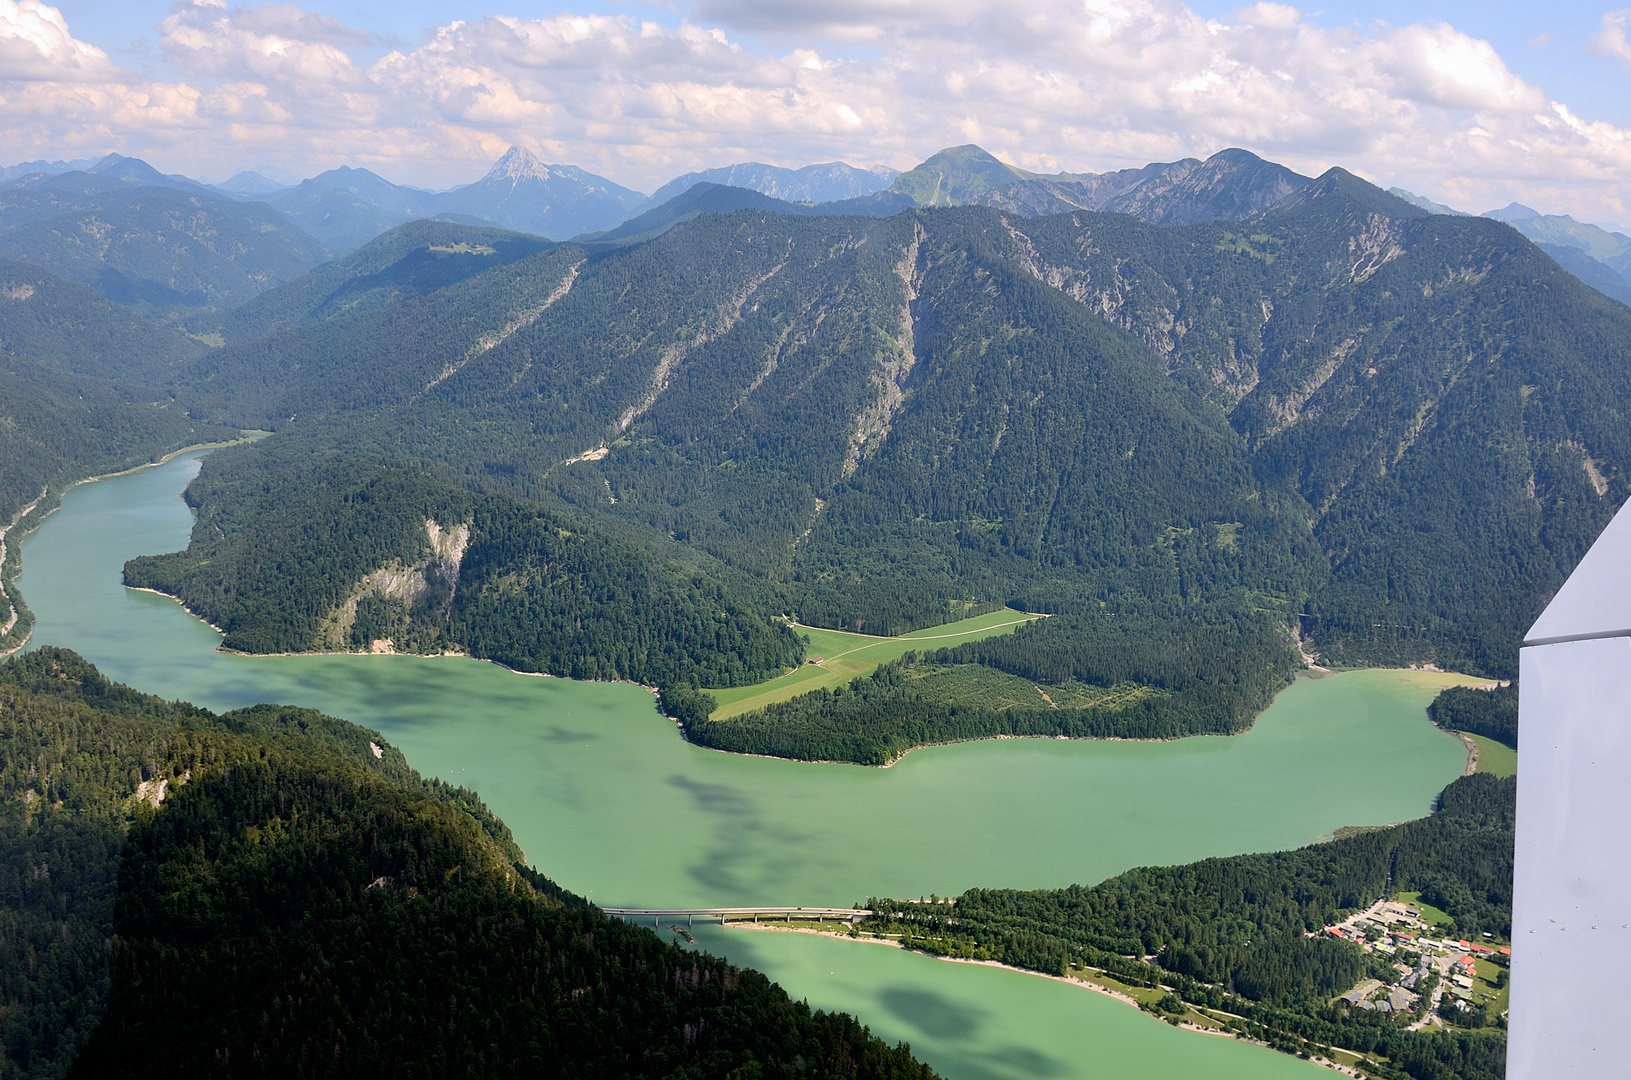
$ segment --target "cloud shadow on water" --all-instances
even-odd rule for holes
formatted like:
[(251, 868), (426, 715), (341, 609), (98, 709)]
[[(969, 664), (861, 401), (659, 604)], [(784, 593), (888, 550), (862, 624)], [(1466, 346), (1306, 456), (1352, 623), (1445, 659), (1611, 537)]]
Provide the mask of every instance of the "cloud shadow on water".
[(958, 1042), (976, 1039), (987, 1015), (984, 1011), (956, 1001), (929, 990), (913, 986), (890, 986), (879, 991), (879, 1001), (888, 1012), (930, 1038)]
[(815, 902), (811, 896), (786, 897), (785, 892), (797, 882), (808, 861), (802, 853), (810, 846), (811, 836), (766, 820), (755, 801), (747, 792), (730, 785), (703, 782), (678, 774), (671, 776), (667, 783), (690, 796), (697, 810), (713, 818), (712, 841), (698, 852), (700, 857), (688, 868), (687, 875), (711, 897), (727, 898), (736, 903), (770, 903), (793, 904)]

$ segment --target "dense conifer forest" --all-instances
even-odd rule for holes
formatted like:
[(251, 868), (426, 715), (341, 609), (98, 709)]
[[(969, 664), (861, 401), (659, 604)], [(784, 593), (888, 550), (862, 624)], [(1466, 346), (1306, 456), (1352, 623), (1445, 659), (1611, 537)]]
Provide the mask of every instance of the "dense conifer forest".
[[(1221, 624), (1183, 626), (1176, 621), (1099, 614), (1057, 617), (1023, 626), (1016, 633), (919, 656), (911, 654), (845, 686), (815, 692), (723, 721), (708, 720), (713, 705), (706, 692), (677, 688), (665, 700), (691, 741), (718, 749), (802, 759), (886, 765), (916, 746), (996, 736), (1021, 736), (1165, 739), (1197, 734), (1234, 734), (1246, 729), (1288, 680), (1296, 658), (1283, 631), (1268, 618), (1249, 617)], [(1078, 688), (1096, 688), (1106, 693), (1083, 695)], [(1030, 693), (1014, 693), (1010, 681)]]
[(1404, 1031), (1413, 1014), (1394, 1020), (1332, 1002), (1378, 965), (1355, 945), (1317, 933), (1344, 913), (1365, 907), (1388, 890), (1413, 892), (1454, 917), (1454, 930), (1463, 936), (1510, 934), (1516, 781), (1479, 774), (1458, 780), (1445, 789), (1431, 817), (1287, 852), (1213, 859), (1178, 867), (1136, 869), (1095, 885), (1032, 891), (975, 888), (946, 903), (870, 899), (865, 905), (879, 913), (865, 927), (904, 936), (907, 946), (940, 955), (989, 959), (1047, 973), (1092, 966), (1135, 985), (1165, 985), (1184, 999), (1241, 1016), (1237, 1031), (1295, 1053), (1332, 1045), (1389, 1059), (1375, 1073), (1424, 1080), (1497, 1080), (1504, 1075), (1504, 1036), (1494, 1031)]
[(784, 1075), (901, 1080), (933, 1077), (904, 1047), (887, 1048), (847, 1015), (813, 1012), (759, 974), (661, 941), (651, 932), (608, 918), (529, 868), (509, 833), (472, 792), (421, 779), (379, 735), (308, 710), (263, 705), (219, 716), (112, 685), (73, 653), (47, 648), (0, 664), (0, 1038), (8, 1072), (21, 1076), (739, 1076)]
[(170, 385), (180, 364), (202, 352), (202, 346), (178, 333), (153, 326), (82, 287), (65, 282), (34, 266), (0, 260), (0, 414), (0, 525), (6, 522), (50, 485), (61, 485), (96, 473), (131, 467), (192, 442), (237, 436), (239, 430), (197, 421), (172, 400)]
[[(1066, 669), (1145, 658), (1123, 678), (1158, 691), (1121, 720), (1146, 731), (1237, 730), (1308, 653), (1338, 664), (1425, 662), (1510, 678), (1521, 633), (1625, 495), (1631, 449), (1614, 417), (1631, 406), (1631, 313), (1583, 285), (1500, 222), (1432, 216), (1337, 169), (1250, 220), (1163, 227), (1113, 213), (1021, 217), (982, 207), (915, 210), (884, 218), (782, 215), (760, 209), (701, 216), (641, 244), (599, 252), (444, 222), (417, 222), (257, 299), (223, 321), (225, 344), (183, 365), (175, 391), (198, 418), (279, 432), (252, 451), (216, 456), (188, 496), (206, 521), (186, 555), (133, 562), (130, 579), (178, 595), (243, 649), (458, 648), (531, 670), (656, 682), (706, 712), (700, 689), (757, 681), (800, 660), (777, 620), (891, 635), (1001, 605), (1062, 616), (1047, 629), (959, 658), (1052, 684), (1080, 677)], [(704, 742), (870, 762), (921, 741), (1043, 720), (908, 719), (900, 695), (860, 741), (838, 733), (864, 718), (811, 700), (707, 731)], [(425, 521), (472, 530), (456, 581), (430, 573)], [(409, 597), (380, 582), (424, 564)], [(1071, 730), (1111, 731), (1104, 709)], [(1229, 653), (1249, 661), (1237, 677), (1220, 671)]]
[(224, 647), (251, 652), (366, 649), (377, 639), (420, 652), (454, 648), (522, 670), (579, 678), (626, 679), (654, 685), (686, 683), (727, 686), (758, 682), (802, 661), (802, 643), (790, 630), (743, 603), (719, 576), (700, 573), (598, 529), (509, 497), (477, 495), (422, 473), (351, 461), (297, 460), (268, 468), (269, 456), (249, 447), (214, 454), (187, 494), (201, 512), (187, 553), (137, 558), (126, 566), (126, 584), (170, 593), (224, 631)]
[[(264, 430), (269, 439), (212, 453), (186, 497), (199, 516), (187, 551), (131, 560), (125, 582), (174, 595), (242, 651), (457, 650), (527, 671), (648, 683), (691, 741), (722, 750), (882, 766), (921, 745), (999, 735), (1158, 738), (1243, 731), (1303, 664), (1440, 666), (1510, 680), (1523, 632), (1631, 491), (1631, 311), (1590, 289), (1506, 224), (1429, 214), (1337, 169), (1311, 183), (1252, 157), (1273, 194), (1215, 215), (1189, 198), (1170, 215), (1072, 211), (1058, 184), (1037, 177), (982, 206), (911, 208), (900, 194), (857, 201), (856, 216), (749, 209), (664, 218), (665, 231), (584, 246), (449, 221), (413, 221), (305, 274), (324, 253), (269, 209), (80, 178), (5, 196), (6, 251), (42, 265), (0, 261), (0, 522), (76, 480)], [(421, 778), (376, 734), (309, 711), (266, 705), (221, 716), (110, 684), (75, 655), (48, 648), (0, 665), (0, 1040), (8, 1071), (30, 1077), (174, 1074), (930, 1077), (929, 1070), (845, 1016), (813, 1013), (761, 977), (606, 918), (535, 871), (474, 793)], [(875, 924), (922, 950), (1053, 973), (1084, 965), (1234, 1014), (1236, 1032), (1296, 1053), (1336, 1044), (1382, 1060), (1372, 1072), (1404, 1080), (1496, 1080), (1505, 1042), (1496, 1030), (1421, 1031), (1332, 1001), (1376, 965), (1318, 927), (1388, 891), (1416, 891), (1467, 935), (1510, 932), (1514, 781), (1474, 775), (1449, 786), (1432, 817), (1292, 851), (1133, 870), (1097, 885), (1038, 891), (971, 889), (952, 904), (874, 901)], [(1005, 606), (1050, 616), (1007, 636), (904, 658), (842, 685), (716, 722), (709, 690), (756, 684), (805, 661), (793, 623), (890, 636)], [(1443, 692), (1432, 721), (1517, 746), (1517, 689)], [(124, 238), (98, 263), (62, 241), (91, 212), (114, 216)], [(154, 239), (190, 206), (214, 224), (159, 251)], [(18, 547), (10, 542), (0, 576), (11, 593)]]
[(1513, 683), (1487, 690), (1465, 687), (1450, 688), (1440, 693), (1429, 708), (1429, 715), (1435, 724), (1447, 730), (1468, 732), (1489, 738), (1516, 750), (1518, 745), (1518, 686)]

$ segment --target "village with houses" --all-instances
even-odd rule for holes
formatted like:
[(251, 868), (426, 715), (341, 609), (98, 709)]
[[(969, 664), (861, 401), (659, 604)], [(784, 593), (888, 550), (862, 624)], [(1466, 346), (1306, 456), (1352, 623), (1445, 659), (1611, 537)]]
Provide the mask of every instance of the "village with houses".
[(1416, 1016), (1411, 1030), (1451, 1022), (1470, 1027), (1504, 1026), (1506, 1016), (1511, 948), (1487, 934), (1478, 942), (1447, 935), (1449, 919), (1407, 894), (1406, 899), (1382, 900), (1336, 924), (1324, 927), (1322, 932), (1353, 942), (1369, 953), (1391, 961), (1391, 978), (1366, 978), (1339, 999), (1355, 1009)]

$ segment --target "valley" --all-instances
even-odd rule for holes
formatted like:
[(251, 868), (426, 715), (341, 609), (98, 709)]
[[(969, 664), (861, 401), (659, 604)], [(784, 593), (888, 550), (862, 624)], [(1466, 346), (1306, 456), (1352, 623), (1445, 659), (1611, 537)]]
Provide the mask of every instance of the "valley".
[[(559, 889), (611, 906), (857, 905), (919, 953), (1119, 980), (1159, 1014), (1234, 1029), (1240, 1042), (1178, 1031), (1074, 985), (827, 938), (697, 930), (697, 943), (864, 1021), (951, 1078), (1114, 1075), (1158, 1059), (1176, 1075), (1302, 1075), (1337, 1042), (1386, 1059), (1363, 1068), (1389, 1080), (1489, 1080), (1505, 1050), (1497, 1018), (1436, 1018), (1423, 1035), (1341, 1007), (1343, 990), (1392, 978), (1375, 956), (1317, 932), (1394, 888), (1427, 898), (1464, 932), (1508, 929), (1518, 638), (1631, 488), (1631, 313), (1587, 267), (1498, 220), (1452, 215), (1334, 168), (1312, 179), (1238, 149), (1116, 173), (1037, 175), (963, 145), (890, 177), (831, 169), (691, 173), (658, 206), (589, 174), (511, 152), (482, 183), (438, 196), (344, 168), (257, 201), (120, 160), (0, 186), (0, 250), (32, 261), (0, 263), (4, 517), (36, 507), (5, 548), (6, 592), (28, 602), (6, 642), (69, 648), (116, 682), (222, 713), (195, 720), (282, 742), (235, 711), (269, 701), (344, 718), (348, 765), (317, 755), (266, 774), (284, 800), (396, 757), (455, 788), (365, 787), (380, 808), (440, 799), (432, 846), (483, 828), (500, 847), (470, 846), (478, 891), (443, 897), (559, 924)], [(106, 827), (131, 830), (130, 856), (170, 867), (197, 807), (262, 834), (284, 818), (226, 794), (240, 768), (178, 758), (160, 779), (122, 763), (109, 791), (136, 784)], [(844, 1017), (800, 1029), (918, 1077), (905, 1050), (880, 1050)], [(335, 887), (411, 921), (413, 894), (386, 875)], [(154, 1009), (136, 961), (112, 971), (118, 1016)], [(660, 1009), (692, 1008), (682, 963), (665, 951)], [(79, 670), (65, 653), (30, 653), (10, 671)], [(616, 930), (605, 949), (656, 949), (646, 932)], [(1544, 240), (1612, 244), (1548, 220)], [(85, 241), (104, 217), (118, 222), (117, 244)], [(39, 792), (17, 788), (23, 834)]]
[[(1421, 710), (1438, 690), (1462, 678), (1428, 671), (1361, 672), (1298, 681), (1242, 736), (1161, 743), (989, 741), (925, 750), (886, 771), (723, 755), (683, 743), (637, 685), (529, 678), (469, 658), (394, 656), (254, 657), (217, 652), (220, 636), (165, 598), (122, 588), (119, 569), (133, 554), (176, 547), (193, 526), (178, 493), (198, 467), (194, 455), (77, 489), (25, 544), (22, 590), (39, 618), (38, 639), (72, 646), (117, 679), (223, 710), (267, 699), (320, 708), (382, 731), (420, 770), (478, 791), (511, 828), (529, 859), (596, 903), (675, 906), (714, 903), (850, 903), (869, 894), (948, 895), (982, 882), (1041, 887), (1106, 877), (1132, 866), (1297, 846), (1343, 826), (1416, 817), (1466, 760), (1460, 742), (1424, 722)], [(701, 947), (766, 971), (812, 1004), (855, 1011), (885, 1038), (904, 1039), (949, 1076), (1113, 1076), (1134, 1062), (1157, 1061), (1173, 1076), (1313, 1076), (1313, 1067), (1263, 1049), (1178, 1031), (1095, 994), (999, 969), (969, 967), (833, 939), (698, 929)]]

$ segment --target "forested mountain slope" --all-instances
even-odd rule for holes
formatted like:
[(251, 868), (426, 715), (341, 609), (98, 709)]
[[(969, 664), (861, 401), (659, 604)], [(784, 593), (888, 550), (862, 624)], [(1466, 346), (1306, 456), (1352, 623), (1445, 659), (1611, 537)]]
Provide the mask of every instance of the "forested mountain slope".
[(81, 286), (70, 284), (34, 266), (0, 260), (0, 401), (0, 523), (5, 522), (49, 485), (138, 464), (189, 443), (235, 435), (237, 431), (195, 421), (182, 406), (171, 407), (170, 385), (181, 362), (203, 353), (203, 347), (176, 332), (153, 326)]
[[(1292, 663), (1285, 632), (1250, 612), (1265, 600), (1281, 610), (1306, 588), (1313, 549), (1296, 496), (1261, 486), (1225, 418), (1159, 369), (1136, 341), (1002, 260), (991, 241), (1012, 242), (992, 213), (886, 219), (798, 218), (750, 212), (675, 231), (617, 257), (593, 259), (566, 245), (380, 313), (324, 320), (206, 357), (194, 385), (229, 416), (299, 416), (280, 438), (288, 453), (336, 461), (363, 452), (386, 463), (416, 461), (462, 487), (542, 501), (672, 560), (680, 550), (715, 581), (743, 574), (761, 586), (731, 593), (766, 614), (791, 610), (806, 621), (894, 632), (1018, 600), (1042, 610), (1180, 614), (1219, 604), (1221, 624), (1276, 645), (1243, 647), (1283, 680)], [(224, 566), (264, 567), (272, 536), (287, 536), (271, 512), (257, 523), (236, 520), (241, 554), (224, 559), (218, 531), (199, 536), (185, 560), (132, 563), (132, 579), (176, 591), (213, 619), (270, 620), (271, 606), (213, 601)], [(254, 452), (219, 457), (194, 492), (212, 522), (212, 499), (249, 485)], [(528, 588), (493, 595), (495, 619), (521, 625)], [(519, 308), (513, 331), (490, 348), (464, 344)], [(277, 541), (281, 561), (322, 562), (312, 549)], [(488, 648), (457, 629), (458, 598), (446, 632), (470, 649)], [(267, 507), (302, 503), (277, 479)], [(507, 561), (504, 579), (553, 584)], [(473, 516), (473, 553), (486, 534)], [(281, 587), (310, 592), (310, 576)], [(262, 595), (239, 580), (233, 596)], [(542, 556), (506, 549), (529, 565)], [(356, 551), (381, 547), (353, 536)], [(505, 290), (529, 292), (497, 305)], [(762, 664), (742, 652), (744, 672)]]
[(219, 328), (226, 342), (247, 342), (309, 322), (321, 322), (338, 316), (374, 311), (447, 287), (483, 271), (535, 254), (552, 246), (547, 240), (496, 228), (484, 228), (433, 220), (420, 220), (393, 229), (343, 257), (323, 265), (293, 281), (268, 290), (224, 315)]
[[(250, 649), (357, 646), (372, 632), (420, 648), (454, 645), (532, 668), (651, 679), (694, 716), (708, 709), (679, 685), (739, 685), (798, 658), (771, 625), (783, 613), (810, 624), (892, 634), (1005, 604), (1059, 615), (1001, 645), (949, 659), (1032, 680), (1144, 686), (1143, 705), (1105, 721), (984, 714), (954, 728), (1115, 733), (1238, 730), (1295, 668), (1294, 632), (1334, 663), (1432, 663), (1510, 676), (1520, 634), (1625, 496), (1631, 454), (1622, 417), (1631, 406), (1631, 313), (1587, 288), (1504, 224), (1432, 215), (1336, 169), (1249, 221), (1159, 227), (1125, 215), (1082, 212), (1027, 218), (980, 206), (916, 211), (885, 218), (785, 215), (758, 209), (700, 217), (645, 243), (602, 253), (438, 226), (436, 235), (402, 232), (258, 301), (239, 325), (286, 328), (200, 356), (180, 380), (195, 415), (281, 432), (271, 443), (211, 460), (192, 495), (211, 527), (184, 556), (132, 563), (132, 578), (176, 593)], [(844, 701), (789, 703), (782, 728), (807, 732), (794, 756), (889, 757), (942, 729), (913, 720), (934, 699), (916, 682)], [(397, 590), (390, 575), (425, 564), (437, 542), (428, 526), (469, 526), (470, 557), (446, 588)], [(389, 491), (434, 490), (445, 511), (388, 512), (352, 480), (362, 461)], [(637, 615), (642, 660), (588, 630), (664, 606), (689, 613), (677, 622)], [(726, 731), (692, 723), (694, 739), (735, 748), (774, 745), (782, 736), (749, 732), (764, 716)], [(581, 582), (626, 581), (635, 566), (661, 584), (651, 593), (587, 592)], [(272, 566), (326, 565), (334, 542), (357, 554), (343, 572), (297, 575)], [(607, 555), (605, 573), (546, 539), (551, 528)], [(526, 542), (502, 538), (523, 503), (544, 507)], [(1181, 659), (1133, 668), (1101, 660), (1123, 652)]]
[(762, 976), (660, 941), (654, 934), (603, 916), (528, 867), (506, 828), (468, 791), (421, 779), (379, 735), (307, 710), (262, 705), (220, 716), (110, 684), (72, 653), (47, 648), (0, 665), (0, 996), (0, 1043), (7, 1072), (31, 1078), (217, 1074), (229, 1062), (232, 1076), (393, 1076), (417, 1069), (464, 1075), (630, 1076), (798, 1074), (826, 1078), (931, 1078), (905, 1047), (887, 1048), (847, 1015), (812, 1013)]
[(0, 189), (0, 257), (36, 264), (63, 278), (93, 289), (151, 318), (178, 321), (204, 309), (228, 309), (277, 284), (298, 277), (328, 257), (324, 247), (264, 203), (234, 201), (174, 187), (123, 181), (98, 174), (69, 173), (34, 184)]
[(229, 452), (227, 468), (213, 468), (187, 491), (200, 510), (200, 525), (186, 554), (138, 558), (126, 566), (126, 583), (171, 593), (224, 630), (226, 647), (254, 652), (369, 649), (376, 640), (419, 651), (461, 648), (521, 670), (584, 678), (622, 678), (659, 686), (696, 681), (720, 687), (758, 682), (800, 662), (802, 646), (788, 629), (767, 619), (750, 583), (711, 575), (557, 514), (506, 497), (474, 494), (413, 470), (391, 469), (364, 460), (306, 459), (297, 443), (265, 454)]
[(1625, 497), (1631, 449), (1622, 419), (1631, 405), (1631, 312), (1590, 290), (1505, 226), (1481, 219), (1429, 216), (1337, 170), (1249, 227), (1156, 231), (1118, 219), (1052, 218), (1026, 223), (1034, 272), (1142, 338), (1170, 371), (1227, 410), (1263, 478), (1284, 480), (1302, 494), (1331, 568), (1331, 581), (1310, 596), (1304, 628), (1335, 662), (1429, 660), (1508, 676), (1514, 671), (1518, 637)]

